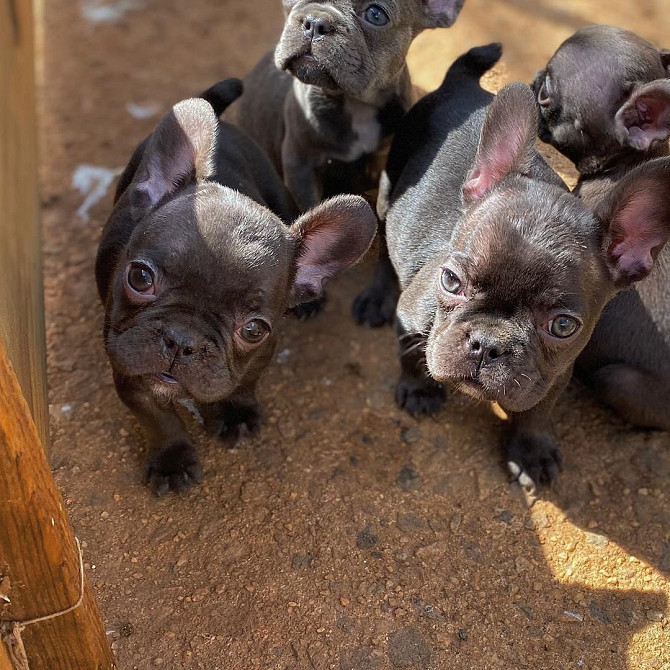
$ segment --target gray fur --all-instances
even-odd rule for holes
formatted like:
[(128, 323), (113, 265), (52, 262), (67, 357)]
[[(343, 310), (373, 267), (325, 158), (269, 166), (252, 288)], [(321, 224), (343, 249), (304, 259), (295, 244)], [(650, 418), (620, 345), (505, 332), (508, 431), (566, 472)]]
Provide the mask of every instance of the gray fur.
[(282, 34), (274, 53), (266, 55), (245, 80), (245, 91), (237, 111), (237, 122), (255, 139), (271, 158), (301, 208), (307, 209), (332, 193), (323, 188), (334, 181), (338, 191), (359, 192), (376, 185), (370, 159), (391, 135), (403, 114), (412, 104), (412, 93), (405, 61), (412, 39), (424, 29), (453, 24), (465, 0), (379, 0), (375, 5), (385, 11), (390, 20), (386, 26), (374, 26), (364, 18), (371, 3), (360, 0), (334, 0), (327, 2), (308, 0), (284, 0), (286, 20)]
[[(592, 26), (579, 31), (560, 46), (545, 68), (538, 73), (533, 85), (541, 105), (540, 138), (550, 143), (575, 162), (580, 178), (575, 192), (590, 206), (594, 206), (613, 189), (625, 175), (656, 158), (669, 155), (668, 138), (670, 131), (670, 55), (667, 50), (658, 49), (634, 33), (610, 26)], [(667, 248), (659, 253), (654, 273), (630, 291), (617, 296), (606, 309), (591, 341), (577, 362), (578, 375), (607, 403), (633, 424), (670, 430), (670, 303), (668, 293), (670, 282), (670, 252)]]
[[(511, 471), (522, 484), (550, 482), (556, 475), (561, 461), (551, 430), (551, 409), (570, 377), (575, 359), (586, 345), (604, 306), (617, 291), (651, 271), (652, 249), (663, 245), (670, 234), (670, 202), (660, 197), (670, 187), (670, 161), (660, 161), (626, 179), (592, 211), (572, 195), (535, 149), (538, 115), (533, 92), (526, 84), (509, 84), (494, 98), (478, 86), (483, 64), (497, 61), (499, 44), (473, 49), (455, 63), (439, 90), (423, 99), (410, 111), (394, 139), (387, 170), (388, 188), (380, 192), (379, 212), (385, 215), (389, 254), (400, 281), (401, 294), (397, 314), (402, 372), (396, 395), (399, 404), (412, 413), (435, 412), (444, 397), (443, 383), (480, 400), (497, 402), (513, 419), (506, 452)], [(566, 338), (551, 334), (554, 322), (578, 325)]]
[[(193, 400), (211, 433), (233, 441), (244, 430), (255, 431), (260, 425), (260, 412), (254, 394), (260, 376), (272, 357), (278, 327), (288, 307), (321, 296), (323, 283), (337, 272), (355, 264), (368, 248), (375, 234), (376, 220), (368, 204), (358, 196), (339, 196), (323, 203), (289, 225), (296, 210), (277, 173), (255, 143), (234, 126), (219, 123), (211, 105), (203, 99), (181, 101), (159, 123), (154, 132), (138, 147), (120, 180), (114, 208), (102, 234), (96, 265), (97, 286), (105, 309), (105, 345), (120, 398), (133, 411), (144, 428), (149, 444), (145, 477), (158, 494), (184, 490), (202, 477), (195, 447), (173, 406), (177, 400)], [(243, 329), (251, 323), (259, 327), (263, 339), (249, 342)], [(134, 273), (141, 272), (139, 285)]]

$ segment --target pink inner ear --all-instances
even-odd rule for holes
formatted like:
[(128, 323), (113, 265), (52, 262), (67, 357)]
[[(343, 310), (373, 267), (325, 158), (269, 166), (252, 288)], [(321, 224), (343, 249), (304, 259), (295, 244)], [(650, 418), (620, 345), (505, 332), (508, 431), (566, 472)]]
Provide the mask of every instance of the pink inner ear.
[(664, 109), (663, 105), (659, 101), (652, 98), (641, 98), (635, 101), (635, 109), (637, 118), (633, 119), (625, 119), (633, 124), (628, 127), (631, 144), (636, 148), (644, 150), (648, 148), (654, 140), (663, 139), (668, 136), (668, 129), (661, 126)]
[(624, 133), (625, 141), (634, 148), (640, 150), (647, 150), (652, 143), (657, 140), (665, 140), (670, 133), (670, 90), (667, 80), (658, 80), (645, 85), (631, 95), (631, 99), (622, 105), (615, 117), (615, 122), (620, 131)]
[(608, 254), (615, 262), (620, 272), (624, 274), (629, 281), (633, 282), (641, 280), (648, 275), (652, 268), (653, 264), (652, 250), (661, 245), (661, 239), (629, 238), (628, 239), (617, 241), (613, 241), (608, 250)]
[(512, 169), (518, 148), (515, 142), (518, 138), (514, 136), (509, 144), (500, 142), (497, 146), (483, 151), (477, 159), (479, 166), (472, 169), (463, 187), (463, 192), (466, 198), (470, 200), (480, 199), (508, 174)]
[(617, 231), (607, 251), (608, 255), (628, 281), (633, 282), (643, 279), (652, 269), (656, 256), (668, 239), (668, 232), (665, 228), (663, 212), (656, 211), (656, 203), (648, 198), (653, 198), (657, 195), (652, 191), (646, 193), (641, 189), (638, 193), (639, 199), (631, 202), (621, 211), (614, 226)]
[(491, 189), (494, 184), (494, 180), (490, 174), (483, 173), (478, 169), (473, 169), (463, 187), (463, 193), (468, 200), (476, 200), (480, 199)]

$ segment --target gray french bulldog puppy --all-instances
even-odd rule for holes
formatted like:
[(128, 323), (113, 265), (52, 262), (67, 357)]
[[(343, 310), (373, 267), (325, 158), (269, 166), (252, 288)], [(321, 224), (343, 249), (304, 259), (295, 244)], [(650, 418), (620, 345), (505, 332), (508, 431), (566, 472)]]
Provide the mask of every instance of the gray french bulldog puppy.
[(300, 208), (304, 210), (320, 202), (324, 194), (324, 181), (319, 173), (333, 161), (353, 163), (377, 151), (384, 139), (392, 133), (403, 114), (412, 104), (412, 90), (405, 59), (413, 38), (425, 29), (451, 25), (456, 19), (465, 0), (411, 0), (401, 3), (396, 0), (331, 0), (327, 2), (310, 0), (283, 0), (286, 19), (282, 34), (274, 52), (267, 54), (245, 80), (245, 92), (240, 101), (238, 122), (272, 159)]
[(434, 413), (444, 401), (444, 383), (476, 399), (496, 402), (509, 414), (511, 432), (506, 443), (508, 467), (521, 484), (529, 488), (554, 480), (561, 459), (551, 427), (551, 409), (570, 378), (574, 361), (588, 341), (604, 306), (618, 290), (643, 277), (651, 268), (654, 251), (670, 237), (670, 161), (662, 159), (625, 178), (592, 211), (572, 195), (535, 149), (539, 117), (533, 92), (525, 83), (508, 84), (495, 98), (479, 87), (479, 76), (500, 58), (500, 45), (474, 48), (455, 62), (439, 89), (419, 102), (406, 117), (393, 142), (377, 212), (385, 217), (390, 255), (402, 288), (397, 311), (402, 374), (395, 394), (399, 404), (412, 413)]
[[(327, 0), (283, 0), (286, 19), (282, 34), (274, 52), (266, 55), (245, 79), (245, 92), (236, 111), (236, 121), (270, 156), (300, 208), (304, 210), (337, 193), (363, 193), (376, 188), (390, 139), (402, 117), (415, 101), (405, 59), (413, 39), (425, 29), (452, 26), (466, 0)], [(379, 327), (392, 320), (397, 296), (397, 282), (389, 262), (382, 230), (380, 230), (379, 264), (373, 282), (355, 301), (353, 310), (356, 321)], [(301, 317), (311, 316), (319, 310), (319, 302), (314, 302), (297, 310)]]
[[(544, 69), (537, 74), (533, 85), (541, 111), (540, 138), (553, 145), (575, 163), (581, 177), (574, 192), (593, 207), (626, 175), (653, 159), (669, 155), (670, 111), (670, 51), (658, 49), (634, 33), (614, 27), (598, 25), (580, 30), (562, 44)], [(577, 375), (595, 390), (599, 398), (617, 410), (626, 419), (637, 426), (670, 429), (670, 250), (653, 249), (653, 256), (658, 255), (655, 272), (630, 291), (620, 293), (606, 308), (591, 340), (576, 364)]]
[(241, 92), (239, 80), (213, 87), (200, 98), (180, 102), (161, 119), (153, 133), (139, 146), (119, 182), (114, 208), (102, 234), (96, 265), (96, 280), (105, 311), (104, 338), (118, 394), (139, 420), (148, 438), (145, 478), (157, 494), (183, 491), (201, 479), (202, 473), (195, 447), (174, 406), (177, 401), (187, 399), (195, 403), (209, 432), (232, 441), (244, 430), (255, 431), (260, 425), (260, 410), (254, 394), (259, 378), (271, 359), (280, 322), (288, 307), (321, 296), (323, 283), (338, 272), (356, 263), (369, 248), (376, 232), (376, 218), (366, 201), (357, 196), (339, 196), (323, 203), (288, 225), (295, 208), (280, 178), (259, 147), (238, 128), (218, 121), (217, 115)]

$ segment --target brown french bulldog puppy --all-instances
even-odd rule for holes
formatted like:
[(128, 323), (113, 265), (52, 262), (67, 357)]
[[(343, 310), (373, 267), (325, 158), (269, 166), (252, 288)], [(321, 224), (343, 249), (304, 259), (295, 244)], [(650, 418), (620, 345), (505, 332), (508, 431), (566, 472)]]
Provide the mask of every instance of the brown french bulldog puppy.
[[(593, 26), (579, 31), (560, 46), (545, 68), (537, 74), (533, 85), (541, 111), (540, 138), (554, 146), (575, 164), (581, 176), (575, 191), (589, 206), (595, 206), (625, 176), (653, 159), (669, 155), (670, 115), (670, 51), (658, 49), (632, 32), (609, 26)], [(660, 240), (649, 252), (656, 259), (655, 272), (630, 291), (620, 293), (606, 308), (590, 342), (577, 362), (576, 369), (580, 378), (593, 387), (599, 397), (635, 425), (670, 430), (670, 250), (661, 251)]]
[(380, 190), (379, 214), (386, 218), (389, 252), (402, 288), (397, 311), (402, 372), (395, 397), (400, 405), (412, 413), (435, 412), (444, 400), (443, 383), (479, 400), (497, 402), (511, 417), (511, 432), (506, 445), (509, 470), (527, 488), (551, 481), (559, 471), (560, 457), (551, 426), (551, 410), (570, 378), (575, 359), (586, 345), (606, 303), (620, 290), (643, 278), (651, 270), (654, 254), (670, 237), (670, 159), (653, 160), (627, 175), (592, 210), (575, 198), (537, 152), (538, 111), (532, 89), (521, 83), (507, 85), (495, 98), (480, 87), (478, 78), (500, 58), (500, 44), (473, 49), (455, 62), (439, 89), (421, 100), (405, 118), (394, 139), (387, 167), (387, 188)]
[(220, 437), (235, 440), (243, 429), (254, 431), (260, 426), (260, 409), (254, 395), (259, 378), (273, 355), (276, 331), (287, 308), (322, 295), (322, 284), (335, 274), (357, 262), (370, 246), (376, 232), (376, 217), (362, 197), (338, 196), (307, 212), (291, 225), (283, 223), (292, 217), (292, 203), (277, 173), (257, 145), (236, 127), (218, 122), (217, 115), (241, 90), (237, 81), (223, 99), (208, 92), (202, 96), (215, 103), (216, 110), (204, 99), (189, 99), (174, 106), (137, 150), (121, 178), (114, 209), (103, 231), (96, 264), (97, 285), (105, 310), (104, 340), (119, 397), (137, 416), (147, 435), (146, 479), (156, 493), (181, 492), (201, 479), (202, 473), (195, 447), (175, 409), (176, 401), (190, 399), (203, 417), (206, 430)]
[[(402, 117), (415, 101), (405, 59), (413, 39), (425, 29), (452, 26), (466, 0), (328, 0), (282, 0), (287, 20), (274, 53), (268, 53), (245, 79), (245, 92), (239, 103), (235, 120), (270, 156), (300, 208), (304, 210), (337, 193), (363, 193), (376, 187), (390, 139)], [(392, 320), (397, 298), (397, 284), (380, 230), (380, 262), (373, 282), (356, 300), (353, 309), (355, 319), (362, 324), (380, 326)], [(319, 302), (300, 307), (299, 315), (305, 318), (319, 311)]]

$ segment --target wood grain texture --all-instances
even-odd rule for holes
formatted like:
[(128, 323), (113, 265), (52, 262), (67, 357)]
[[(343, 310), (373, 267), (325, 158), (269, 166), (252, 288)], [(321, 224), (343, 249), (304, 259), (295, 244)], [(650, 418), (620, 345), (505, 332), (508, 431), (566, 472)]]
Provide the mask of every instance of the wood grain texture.
[[(0, 574), (9, 578), (11, 586), (7, 594), (12, 602), (0, 604), (0, 621), (20, 621), (62, 611), (77, 602), (80, 592), (79, 552), (36, 430), (16, 376), (0, 338), (0, 485)], [(68, 614), (28, 626), (22, 634), (31, 670), (109, 670), (115, 667), (102, 622), (90, 586), (85, 581), (85, 595), (81, 606)]]
[(48, 406), (46, 401), (44, 326), (39, 215), (36, 126), (36, 96), (35, 92), (33, 11), (31, 0), (0, 0), (0, 90), (2, 97), (0, 108), (0, 331), (44, 445), (48, 443)]
[(8, 654), (4, 646), (0, 642), (0, 670), (13, 670)]

